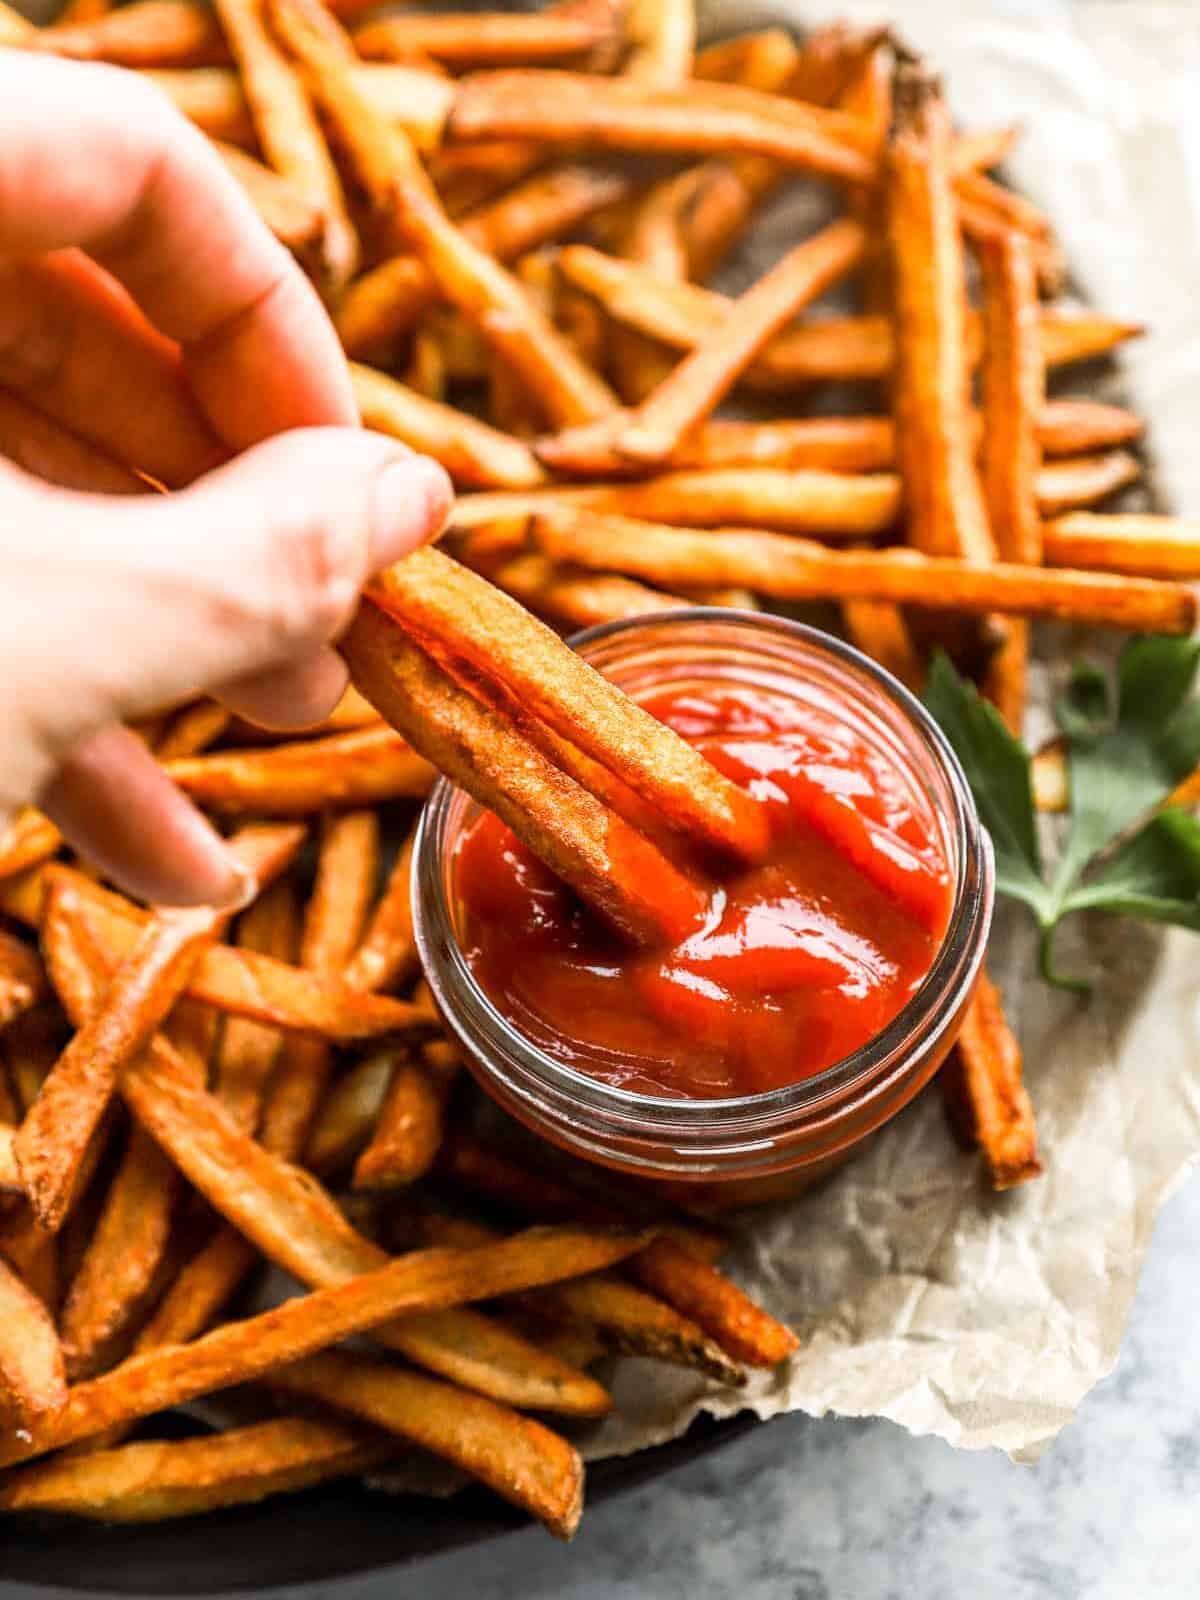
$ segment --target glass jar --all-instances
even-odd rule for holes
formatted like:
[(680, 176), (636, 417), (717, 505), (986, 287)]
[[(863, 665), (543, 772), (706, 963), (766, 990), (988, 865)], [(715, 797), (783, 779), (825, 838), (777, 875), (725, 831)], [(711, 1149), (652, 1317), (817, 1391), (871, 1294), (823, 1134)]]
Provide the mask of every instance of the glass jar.
[(984, 955), (993, 904), (993, 855), (959, 763), (934, 721), (910, 693), (871, 660), (835, 637), (774, 615), (694, 607), (591, 628), (570, 641), (583, 657), (638, 701), (666, 688), (738, 683), (795, 693), (799, 681), (874, 742), (928, 799), (956, 889), (947, 930), (930, 972), (890, 1025), (853, 1054), (794, 1085), (734, 1098), (686, 1100), (631, 1093), (564, 1064), (516, 1030), (479, 985), (458, 943), (452, 873), (456, 842), (478, 814), (476, 803), (444, 779), (436, 786), (423, 814), (414, 852), (414, 930), (425, 973), (445, 1020), (462, 1045), (467, 1064), (485, 1091), (523, 1124), (573, 1154), (632, 1176), (670, 1185), (677, 1197), (712, 1208), (747, 1203), (803, 1188), (838, 1164), (913, 1099), (938, 1070), (957, 1034)]

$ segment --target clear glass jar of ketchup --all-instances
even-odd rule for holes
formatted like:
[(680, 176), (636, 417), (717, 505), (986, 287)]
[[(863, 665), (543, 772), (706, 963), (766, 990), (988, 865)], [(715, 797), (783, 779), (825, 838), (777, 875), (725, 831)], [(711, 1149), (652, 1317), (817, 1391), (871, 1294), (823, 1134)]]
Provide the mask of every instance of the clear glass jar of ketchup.
[(576, 901), (494, 817), (444, 780), (436, 787), (424, 813), (415, 852), (414, 917), (417, 942), (430, 986), (479, 1083), (505, 1109), (546, 1139), (588, 1160), (671, 1187), (677, 1199), (712, 1209), (755, 1202), (806, 1187), (845, 1159), (929, 1082), (954, 1041), (983, 958), (994, 899), (991, 850), (960, 767), (936, 725), (912, 695), (870, 660), (832, 636), (777, 616), (696, 608), (589, 629), (572, 641), (584, 657), (761, 799), (771, 817), (772, 847), (764, 863), (719, 875), (706, 920), (675, 950), (633, 951)]

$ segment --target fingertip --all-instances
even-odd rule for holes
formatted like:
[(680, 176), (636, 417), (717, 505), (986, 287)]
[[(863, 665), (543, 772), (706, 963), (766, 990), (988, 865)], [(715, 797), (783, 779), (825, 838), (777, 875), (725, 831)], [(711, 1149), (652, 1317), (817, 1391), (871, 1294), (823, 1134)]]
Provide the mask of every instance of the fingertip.
[(339, 703), (349, 683), (349, 673), (341, 656), (330, 647), (323, 647), (301, 661), (236, 680), (218, 689), (218, 698), (233, 711), (261, 727), (282, 731), (298, 731), (314, 727), (324, 721)]
[(431, 458), (413, 455), (388, 462), (378, 473), (372, 494), (369, 557), (370, 571), (374, 573), (390, 565), (438, 536), (445, 526), (454, 503), (453, 485), (444, 468)]

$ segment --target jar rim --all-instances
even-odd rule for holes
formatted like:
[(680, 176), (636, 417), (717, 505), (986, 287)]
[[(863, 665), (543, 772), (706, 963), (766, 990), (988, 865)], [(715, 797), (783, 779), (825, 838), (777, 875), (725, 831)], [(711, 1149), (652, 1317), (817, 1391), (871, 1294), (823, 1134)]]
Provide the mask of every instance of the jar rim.
[(424, 970), (438, 1003), (456, 1032), (463, 1019), (446, 1000), (436, 950), (446, 953), (459, 988), (458, 997), (550, 1093), (567, 1094), (592, 1111), (639, 1119), (662, 1118), (679, 1127), (729, 1121), (731, 1125), (817, 1110), (825, 1101), (884, 1076), (908, 1043), (932, 1044), (953, 1020), (958, 1006), (951, 999), (969, 991), (983, 959), (985, 939), (979, 936), (980, 916), (990, 921), (993, 880), (992, 850), (960, 762), (940, 727), (914, 694), (882, 666), (845, 641), (814, 626), (778, 614), (690, 605), (602, 623), (570, 635), (566, 642), (577, 651), (650, 627), (737, 624), (757, 633), (773, 633), (830, 656), (869, 679), (911, 722), (947, 783), (956, 868), (955, 895), (945, 933), (929, 972), (893, 1019), (855, 1051), (798, 1082), (746, 1095), (717, 1098), (686, 1098), (644, 1094), (607, 1083), (561, 1061), (520, 1031), (496, 1006), (477, 979), (459, 946), (439, 866), (452, 803), (460, 791), (446, 777), (438, 780), (421, 814), (414, 843), (412, 894), (414, 936)]

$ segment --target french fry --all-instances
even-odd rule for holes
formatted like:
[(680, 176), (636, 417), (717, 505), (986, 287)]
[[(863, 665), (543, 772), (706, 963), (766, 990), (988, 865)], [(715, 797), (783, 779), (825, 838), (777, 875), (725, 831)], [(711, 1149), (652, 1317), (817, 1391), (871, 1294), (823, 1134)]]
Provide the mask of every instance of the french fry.
[(1043, 516), (1053, 517), (1079, 507), (1090, 506), (1109, 497), (1141, 477), (1141, 467), (1136, 457), (1126, 451), (1114, 450), (1097, 456), (1060, 459), (1042, 466), (1037, 477), (1037, 504)]
[(1046, 401), (1041, 411), (1037, 429), (1038, 441), (1045, 455), (1054, 457), (1080, 455), (1136, 441), (1145, 430), (1141, 419), (1124, 408), (1084, 399), (1063, 398)]
[[(660, 279), (636, 265), (584, 245), (568, 245), (559, 253), (559, 268), (573, 284), (597, 298), (610, 316), (677, 349), (690, 349), (703, 340), (729, 311), (730, 299), (710, 289)], [(888, 318), (881, 316), (815, 318), (775, 337), (744, 377), (750, 387), (773, 393), (821, 380), (877, 379), (889, 374), (893, 360), (893, 340)], [(1140, 325), (1082, 312), (1065, 312), (1043, 309), (1041, 319), (1044, 356), (1049, 369), (1102, 356), (1143, 331)], [(977, 337), (978, 322), (968, 317), (966, 327), (972, 348)]]
[(765, 344), (795, 314), (853, 267), (864, 249), (865, 235), (856, 222), (844, 218), (793, 249), (742, 297), (711, 338), (697, 347), (638, 409), (623, 427), (616, 442), (617, 451), (645, 463), (657, 463), (669, 457), (689, 430), (712, 412)]
[[(555, 1320), (594, 1330), (605, 1347), (618, 1353), (645, 1357), (702, 1372), (718, 1381), (739, 1386), (745, 1383), (745, 1373), (699, 1326), (653, 1295), (610, 1273), (596, 1274), (523, 1296), (520, 1304)], [(470, 1247), (499, 1236), (492, 1230), (454, 1219), (426, 1218), (426, 1243)]]
[[(138, 1054), (178, 999), (203, 951), (218, 934), (226, 916), (209, 908), (156, 913), (140, 932), (101, 1009), (82, 1026), (51, 1071), (19, 1132), (16, 1149), (25, 1190), (40, 1224), (51, 1232), (61, 1227), (76, 1191), (84, 1154), (125, 1066)], [(232, 843), (244, 867), (261, 884), (283, 868), (294, 854), (298, 841), (293, 830), (248, 830)]]
[[(701, 1328), (734, 1360), (757, 1366), (775, 1366), (798, 1347), (794, 1334), (746, 1296), (703, 1257), (704, 1239), (695, 1242), (677, 1230), (669, 1230), (626, 1263), (626, 1268), (639, 1282)], [(460, 1134), (446, 1144), (445, 1172), (471, 1189), (525, 1216), (555, 1215), (565, 1205), (582, 1215), (579, 1197), (555, 1181), (516, 1165), (498, 1152)], [(612, 1215), (602, 1207), (592, 1207), (593, 1214)]]
[(304, 1164), (323, 1179), (334, 1176), (352, 1163), (368, 1142), (378, 1120), (399, 1054), (394, 1049), (386, 1049), (366, 1056), (345, 1070), (331, 1086), (321, 1106), (304, 1151)]
[(456, 408), (428, 400), (384, 374), (356, 363), (350, 368), (363, 425), (398, 438), (414, 449), (438, 459), (459, 485), (477, 488), (523, 489), (545, 482), (545, 475), (533, 453), (523, 443)]
[(359, 246), (339, 177), (312, 108), (296, 72), (267, 29), (257, 0), (217, 0), (216, 12), (241, 72), (242, 85), (258, 140), (271, 166), (317, 206), (324, 219), (323, 269), (331, 289), (338, 292), (354, 272), (359, 256)]
[(533, 141), (494, 141), (434, 150), (427, 157), (427, 168), (448, 214), (457, 220), (491, 201), (548, 162), (550, 154)]
[(505, 1498), (533, 1515), (558, 1537), (569, 1539), (577, 1526), (582, 1507), (583, 1466), (572, 1445), (540, 1424), (477, 1396), (465, 1394), (444, 1383), (363, 1357), (331, 1352), (275, 1373), (271, 1385), (286, 1394), (319, 1401), (392, 1433), (455, 1464)]
[(59, 24), (66, 22), (87, 22), (108, 14), (113, 8), (110, 0), (69, 0), (59, 13), (56, 20)]
[(852, 643), (882, 666), (914, 693), (920, 694), (924, 681), (924, 669), (921, 657), (901, 611), (894, 605), (876, 600), (850, 599), (843, 602), (843, 618)]
[(210, 1436), (168, 1441), (148, 1441), (40, 1462), (9, 1475), (0, 1486), (0, 1511), (59, 1513), (110, 1523), (142, 1523), (192, 1515), (225, 1507), (256, 1503), (275, 1494), (301, 1489), (380, 1466), (394, 1450), (386, 1440), (341, 1424), (285, 1417)]
[(354, 1335), (374, 1330), (389, 1320), (463, 1304), (477, 1298), (494, 1298), (605, 1267), (639, 1246), (638, 1235), (602, 1236), (593, 1229), (534, 1229), (478, 1251), (433, 1250), (413, 1253), (327, 1289), (316, 1291), (255, 1316), (225, 1325), (189, 1345), (167, 1345), (131, 1358), (105, 1375), (73, 1387), (61, 1409), (21, 1434), (9, 1432), (0, 1442), (0, 1466), (23, 1461), (214, 1391), (254, 1379)]
[(17, 875), (50, 859), (57, 853), (62, 843), (62, 838), (56, 827), (41, 813), (29, 806), (17, 813), (0, 836), (0, 879)]
[(191, 796), (205, 806), (227, 815), (307, 816), (331, 806), (358, 807), (391, 799), (424, 797), (434, 779), (430, 767), (388, 728), (370, 727), (325, 738), (167, 761), (167, 773)]
[(517, 556), (488, 571), (489, 579), (529, 609), (568, 629), (583, 628), (688, 605), (688, 600), (612, 574), (596, 574), (560, 567), (531, 551)]
[(578, 485), (515, 492), (488, 492), (461, 496), (452, 515), (452, 527), (466, 530), (563, 509), (588, 509), (694, 527), (742, 524), (817, 535), (831, 539), (853, 539), (884, 532), (895, 523), (900, 509), (900, 482), (894, 473), (849, 475), (812, 469), (738, 468), (672, 472), (638, 482)]
[(59, 1343), (52, 1320), (41, 1300), (24, 1284), (4, 1259), (0, 1256), (0, 1413), (5, 1419), (6, 1431), (20, 1439), (26, 1430), (60, 1416), (67, 1401), (67, 1389)]
[[(342, 983), (250, 951), (216, 944), (203, 955), (187, 983), (187, 995), (224, 1013), (247, 1017), (294, 1032), (337, 1043), (351, 1043), (390, 1034), (424, 1036), (430, 1028), (428, 1015), (417, 1007), (388, 997), (361, 994)], [(79, 874), (63, 868), (54, 870), (80, 895), (95, 919), (105, 945), (123, 957), (132, 952), (145, 919), (130, 903), (97, 887)], [(21, 909), (35, 923), (40, 921), (48, 884), (40, 880), (25, 887)], [(16, 903), (11, 893), (6, 898), (6, 910)]]
[(383, 891), (372, 913), (362, 940), (346, 967), (343, 979), (350, 988), (367, 992), (393, 990), (417, 971), (411, 904), (411, 869), (415, 832), (410, 832), (400, 850)]
[[(251, 1133), (257, 1129), (268, 1084), (278, 1062), (284, 1037), (278, 1030), (244, 1018), (230, 1017), (224, 1022), (215, 1060), (214, 1091), (242, 1128)], [(269, 889), (238, 919), (237, 940), (240, 947), (288, 962), (296, 958), (299, 940), (299, 913), (292, 881), (283, 878)]]
[(1144, 579), (1117, 579), (1104, 574), (1062, 569), (1052, 570), (997, 563), (986, 569), (958, 559), (929, 557), (911, 550), (834, 550), (794, 538), (754, 531), (728, 530), (716, 533), (678, 529), (579, 510), (539, 513), (530, 529), (533, 545), (551, 557), (600, 570), (624, 572), (651, 582), (674, 586), (740, 584), (779, 599), (877, 599), (975, 615), (993, 611), (1009, 615), (1050, 618), (1137, 630), (1190, 633), (1196, 617), (1195, 598), (1184, 585)]
[(158, 1283), (157, 1276), (163, 1264), (180, 1187), (172, 1165), (142, 1128), (131, 1128), (119, 1166), (115, 1172), (81, 1262), (71, 1282), (59, 1320), (67, 1375), (73, 1382), (92, 1374), (104, 1366), (123, 1332), (140, 1317)]
[(215, 701), (202, 700), (178, 712), (171, 718), (162, 734), (153, 742), (154, 753), (160, 761), (183, 759), (202, 753), (220, 739), (230, 725), (231, 713)]
[(671, 942), (699, 916), (704, 896), (648, 842), (564, 774), (509, 725), (486, 708), (444, 674), (374, 605), (365, 605), (340, 643), (358, 685), (390, 720), (407, 727), (446, 774), (498, 813), (551, 868), (633, 939), (651, 943)]
[(368, 590), (372, 602), (399, 620), (416, 637), (468, 663), (485, 678), (496, 678), (538, 717), (661, 809), (664, 820), (721, 850), (753, 861), (765, 846), (765, 821), (759, 805), (713, 768), (695, 750), (628, 699), (570, 651), (546, 628), (487, 582), (435, 550), (425, 548), (372, 581)]
[(235, 72), (225, 68), (143, 69), (141, 76), (157, 86), (186, 118), (211, 137), (241, 148), (253, 148), (257, 145), (254, 125), (240, 79)]
[(0, 926), (0, 1030), (6, 1027), (45, 998), (48, 988), (45, 971), (36, 951)]
[(229, 59), (224, 37), (211, 12), (189, 0), (132, 0), (134, 2), (89, 21), (65, 22), (40, 30), (24, 41), (27, 48), (81, 60), (101, 61), (132, 68), (184, 68), (223, 64)]
[(1056, 566), (1071, 566), (1100, 571), (1182, 579), (1200, 577), (1200, 523), (1170, 516), (1146, 514), (1103, 515), (1079, 511), (1054, 519), (1043, 526), (1043, 538), (1046, 561)]
[(367, 23), (354, 34), (357, 51), (366, 59), (403, 60), (422, 54), (456, 68), (476, 66), (528, 65), (580, 55), (608, 42), (620, 25), (623, 8), (601, 0), (569, 0), (536, 14), (474, 13), (467, 15), (398, 15)]
[(360, 1192), (385, 1192), (406, 1187), (426, 1175), (433, 1165), (444, 1134), (444, 1110), (449, 1081), (439, 1081), (425, 1064), (411, 1056), (397, 1055), (373, 1133), (355, 1164), (351, 1187)]
[(22, 1184), (14, 1150), (14, 1143), (16, 1130), (11, 1121), (0, 1122), (0, 1191), (10, 1195), (18, 1195), (22, 1193)]
[(259, 1259), (258, 1253), (247, 1239), (233, 1228), (221, 1227), (185, 1264), (137, 1336), (133, 1353), (138, 1354), (167, 1345), (187, 1343), (208, 1328)]
[(218, 142), (218, 152), (227, 168), (240, 184), (262, 219), (278, 239), (300, 257), (320, 239), (324, 224), (322, 210), (312, 197), (301, 192), (294, 184), (236, 146)]
[(956, 1057), (947, 1085), (951, 1107), (967, 1137), (977, 1144), (993, 1188), (1004, 1190), (1041, 1174), (1032, 1104), (1023, 1083), (1023, 1064), (1020, 1048), (1004, 1014), (998, 991), (985, 972), (981, 972), (973, 999), (969, 1004), (956, 1047)]
[[(632, 188), (627, 178), (618, 173), (568, 162), (529, 179), (467, 218), (460, 227), (470, 242), (504, 262), (514, 259), (622, 198)], [(400, 255), (363, 274), (348, 290), (336, 316), (338, 332), (349, 355), (358, 356), (382, 349), (411, 328), (436, 299), (439, 291), (428, 269), (413, 255)]]
[(895, 309), (896, 368), (892, 390), (897, 456), (904, 485), (908, 537), (925, 554), (987, 562), (996, 555), (977, 472), (970, 416), (965, 267), (951, 183), (949, 118), (936, 81), (917, 65), (900, 68), (896, 81), (897, 128), (889, 148), (887, 167), (887, 225)]
[[(360, 939), (378, 873), (378, 825), (372, 812), (351, 812), (338, 821), (326, 822), (319, 849), (314, 887), (305, 915), (300, 948), (300, 967), (316, 976), (337, 979)], [(263, 1112), (261, 1138), (267, 1150), (293, 1160), (303, 1149), (334, 1067), (328, 1043), (306, 1038), (285, 1045)]]
[(732, 84), (697, 83), (664, 86), (557, 71), (502, 71), (472, 75), (460, 81), (446, 124), (447, 142), (502, 138), (534, 138), (553, 145), (680, 154), (760, 154), (797, 169), (865, 182), (872, 176), (872, 162), (855, 143), (860, 132), (853, 119)]

